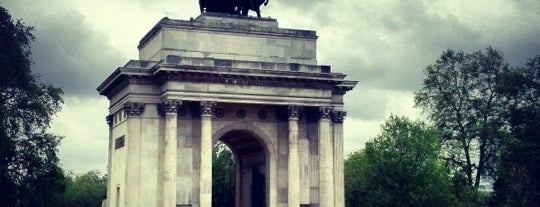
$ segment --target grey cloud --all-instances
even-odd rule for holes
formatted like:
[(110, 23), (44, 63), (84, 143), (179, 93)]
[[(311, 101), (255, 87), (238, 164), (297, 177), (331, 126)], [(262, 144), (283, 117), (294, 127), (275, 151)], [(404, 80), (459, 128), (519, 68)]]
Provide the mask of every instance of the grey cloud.
[[(94, 30), (91, 25), (84, 21), (84, 17), (68, 5), (51, 6), (50, 2), (40, 1), (29, 1), (24, 0), (11, 3), (6, 5), (14, 17), (21, 18), (28, 25), (35, 27), (34, 35), (36, 36), (36, 40), (32, 45), (32, 49), (33, 71), (41, 76), (42, 81), (61, 87), (69, 95), (83, 96), (88, 95), (97, 95), (95, 89), (117, 66), (122, 64), (126, 61), (123, 55), (110, 44), (107, 36)], [(47, 7), (47, 11), (42, 9)]]
[(305, 13), (309, 13), (311, 11), (308, 9), (312, 9), (315, 6), (322, 3), (330, 3), (333, 1), (329, 0), (290, 0), (286, 1), (282, 0), (269, 0), (269, 4), (278, 4), (283, 6), (284, 7), (289, 7), (301, 10), (305, 12)]
[(380, 91), (373, 88), (363, 86), (361, 81), (354, 90), (348, 92), (345, 97), (345, 109), (347, 112), (349, 117), (352, 117), (368, 121), (380, 120), (385, 118), (386, 110), (390, 100), (385, 95), (380, 93)]
[[(347, 73), (350, 79), (360, 80), (360, 84), (365, 84), (370, 87), (407, 91), (413, 91), (419, 89), (423, 76), (423, 69), (434, 62), (444, 50), (449, 49), (469, 51), (481, 50), (490, 45), (505, 52), (507, 59), (513, 64), (522, 64), (524, 60), (540, 52), (540, 42), (538, 28), (539, 22), (528, 16), (533, 13), (538, 14), (537, 10), (525, 9), (511, 19), (500, 23), (512, 30), (505, 33), (490, 32), (471, 26), (454, 16), (441, 16), (429, 10), (429, 3), (398, 1), (386, 4), (375, 1), (371, 2), (364, 1), (335, 8), (329, 14), (319, 15), (313, 15), (319, 26), (319, 58), (325, 64), (331, 64), (336, 71)], [(520, 21), (523, 26), (517, 29), (513, 24)], [(331, 8), (329, 3), (318, 8)], [(485, 19), (492, 22), (497, 20)]]

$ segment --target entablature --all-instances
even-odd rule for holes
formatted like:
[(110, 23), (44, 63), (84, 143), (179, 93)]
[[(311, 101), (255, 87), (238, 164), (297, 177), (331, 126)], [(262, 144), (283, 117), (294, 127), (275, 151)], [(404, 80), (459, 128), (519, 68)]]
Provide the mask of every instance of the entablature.
[(168, 58), (164, 61), (129, 61), (126, 65), (115, 70), (97, 89), (101, 95), (105, 95), (109, 97), (121, 88), (131, 84), (142, 85), (162, 85), (168, 82), (198, 82), (213, 83), (227, 85), (239, 85), (273, 87), (325, 89), (334, 91), (334, 94), (342, 95), (356, 86), (357, 81), (344, 80), (346, 75), (339, 73), (331, 73), (330, 66), (318, 66), (288, 63), (272, 63), (252, 61), (242, 61), (207, 58), (187, 58), (174, 56)]

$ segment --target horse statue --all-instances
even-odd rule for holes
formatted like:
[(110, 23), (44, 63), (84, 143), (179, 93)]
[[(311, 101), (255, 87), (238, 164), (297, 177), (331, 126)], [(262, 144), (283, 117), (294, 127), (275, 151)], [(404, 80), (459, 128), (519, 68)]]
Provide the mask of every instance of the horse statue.
[(239, 0), (199, 0), (200, 10), (201, 13), (206, 12), (220, 13), (231, 14), (240, 14), (239, 10), (237, 8), (238, 3), (237, 1)]
[(269, 2), (269, 0), (239, 0), (239, 6), (240, 14), (247, 17), (249, 10), (255, 11), (257, 14), (258, 18), (262, 18), (261, 17), (260, 7), (263, 3), (265, 7)]
[(223, 13), (227, 14), (247, 16), (249, 11), (250, 10), (255, 11), (260, 19), (261, 17), (260, 10), (260, 6), (264, 4), (265, 7), (268, 4), (269, 0), (199, 0), (200, 12), (202, 13), (206, 12)]

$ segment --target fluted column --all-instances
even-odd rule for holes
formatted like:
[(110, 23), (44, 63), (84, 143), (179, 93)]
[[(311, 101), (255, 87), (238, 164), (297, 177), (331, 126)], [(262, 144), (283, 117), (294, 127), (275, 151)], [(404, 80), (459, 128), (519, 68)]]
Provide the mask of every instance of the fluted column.
[(331, 139), (330, 130), (330, 119), (331, 107), (320, 107), (319, 132), (319, 162), (320, 196), (319, 194), (320, 202), (320, 207), (329, 207), (334, 206), (334, 182), (333, 159), (333, 144)]
[(176, 199), (177, 157), (177, 110), (181, 102), (177, 100), (162, 100), (161, 108), (165, 116), (165, 134), (164, 159), (163, 170), (164, 174), (163, 183), (163, 207), (176, 207)]
[(213, 110), (215, 106), (215, 102), (200, 102), (201, 121), (200, 156), (200, 178), (199, 199), (200, 207), (210, 207), (212, 203), (212, 141), (212, 118)]
[[(106, 116), (106, 122), (109, 127), (108, 155), (107, 174), (107, 187), (106, 202), (108, 206), (112, 206), (111, 200), (112, 201), (113, 200), (111, 196), (112, 196), (111, 178), (112, 178), (111, 174), (112, 168), (111, 170), (112, 165), (111, 160), (112, 162), (113, 144), (114, 140), (112, 135), (113, 125), (113, 115), (110, 115)], [(119, 198), (114, 198), (117, 199)]]
[(298, 130), (299, 110), (302, 108), (298, 106), (289, 106), (288, 109), (289, 133), (288, 145), (289, 149), (288, 154), (288, 207), (299, 207), (300, 203), (299, 198), (299, 164), (298, 141)]
[(343, 147), (343, 122), (346, 115), (346, 111), (333, 111), (332, 114), (334, 142), (334, 164), (335, 186), (335, 207), (345, 207), (344, 188), (344, 170)]
[(125, 167), (127, 172), (124, 185), (120, 191), (120, 196), (124, 199), (120, 199), (125, 206), (138, 206), (141, 189), (138, 182), (141, 180), (140, 171), (140, 162), (141, 137), (142, 117), (145, 107), (145, 103), (135, 102), (126, 102), (124, 105), (124, 112), (127, 116), (127, 131), (125, 135), (126, 165)]

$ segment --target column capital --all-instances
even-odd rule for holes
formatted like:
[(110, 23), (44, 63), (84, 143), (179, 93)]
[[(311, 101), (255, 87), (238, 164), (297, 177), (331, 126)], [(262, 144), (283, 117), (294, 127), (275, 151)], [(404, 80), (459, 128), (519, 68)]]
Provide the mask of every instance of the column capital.
[(163, 99), (161, 102), (160, 106), (160, 110), (164, 115), (167, 114), (176, 114), (182, 102), (181, 100), (171, 99)]
[(331, 117), (332, 107), (328, 106), (321, 106), (323, 107), (319, 107), (320, 119), (324, 119), (329, 120)]
[(333, 111), (332, 114), (332, 120), (334, 123), (338, 123), (342, 124), (343, 123), (345, 118), (347, 114), (347, 112), (345, 111)]
[(298, 120), (299, 118), (300, 110), (304, 109), (303, 108), (302, 106), (293, 105), (289, 105), (287, 108), (288, 112), (288, 116), (289, 120)]
[(214, 110), (216, 105), (216, 102), (210, 101), (201, 101), (200, 104), (200, 111), (201, 117), (206, 116), (212, 116)]
[(125, 103), (124, 104), (124, 112), (129, 116), (141, 116), (144, 111), (145, 105), (144, 103), (134, 102), (127, 102)]
[(113, 115), (108, 115), (106, 117), (105, 116), (106, 122), (109, 127), (112, 127), (113, 121)]

